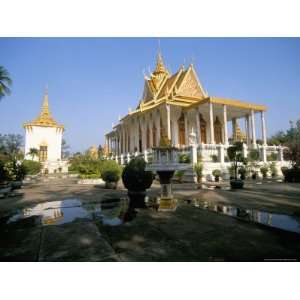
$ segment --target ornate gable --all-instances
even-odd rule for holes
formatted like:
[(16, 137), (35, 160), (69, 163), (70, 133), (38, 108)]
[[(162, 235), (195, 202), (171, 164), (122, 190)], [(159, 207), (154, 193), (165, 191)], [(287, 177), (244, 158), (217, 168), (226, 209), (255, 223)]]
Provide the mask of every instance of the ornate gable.
[(144, 87), (143, 96), (142, 98), (144, 99), (142, 100), (146, 102), (152, 100), (153, 98), (153, 93), (150, 88), (149, 85), (149, 83), (147, 79), (145, 79)]
[(206, 94), (202, 88), (200, 82), (199, 82), (192, 66), (190, 66), (184, 77), (181, 82), (181, 83), (178, 87), (178, 89), (177, 94), (183, 96), (189, 96), (203, 98), (201, 97), (206, 97)]

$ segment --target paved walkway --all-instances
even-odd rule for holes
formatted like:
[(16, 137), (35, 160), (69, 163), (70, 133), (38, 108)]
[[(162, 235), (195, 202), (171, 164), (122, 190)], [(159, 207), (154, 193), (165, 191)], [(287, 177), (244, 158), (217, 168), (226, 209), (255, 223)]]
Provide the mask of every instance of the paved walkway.
[[(0, 260), (5, 261), (225, 261), (250, 261), (300, 259), (300, 235), (241, 221), (234, 218), (198, 208), (183, 199), (201, 199), (201, 201), (215, 201), (247, 208), (257, 208), (275, 212), (294, 214), (300, 216), (300, 185), (289, 185), (281, 183), (271, 183), (257, 184), (252, 182), (246, 183), (246, 189), (241, 191), (213, 190), (198, 190), (188, 185), (178, 185), (174, 187), (175, 192), (182, 200), (178, 201), (175, 212), (161, 212), (152, 207), (135, 209), (130, 221), (118, 226), (107, 225), (96, 215), (99, 203), (112, 215), (124, 216), (119, 206), (110, 206), (108, 199), (117, 199), (126, 195), (126, 190), (113, 191), (93, 186), (78, 185), (71, 178), (40, 183), (25, 187), (19, 192), (23, 195), (0, 200), (0, 232), (1, 236), (0, 253)], [(33, 216), (6, 225), (12, 213), (19, 209), (50, 202), (55, 207), (57, 201), (66, 199), (79, 199), (81, 204), (69, 202), (60, 208), (64, 218), (72, 217), (72, 213), (82, 214), (87, 211), (88, 215), (75, 219), (71, 222), (59, 225), (49, 225), (41, 224), (39, 219)], [(159, 187), (154, 185), (149, 194), (154, 195), (158, 193)], [(112, 218), (109, 223), (112, 225), (116, 218)]]

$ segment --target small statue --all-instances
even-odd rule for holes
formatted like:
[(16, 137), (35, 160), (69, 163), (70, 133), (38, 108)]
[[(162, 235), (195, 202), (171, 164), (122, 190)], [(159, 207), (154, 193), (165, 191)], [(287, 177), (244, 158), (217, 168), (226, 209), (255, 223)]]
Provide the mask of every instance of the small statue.
[(189, 135), (189, 144), (191, 145), (195, 145), (196, 143), (196, 135), (192, 126), (192, 130)]

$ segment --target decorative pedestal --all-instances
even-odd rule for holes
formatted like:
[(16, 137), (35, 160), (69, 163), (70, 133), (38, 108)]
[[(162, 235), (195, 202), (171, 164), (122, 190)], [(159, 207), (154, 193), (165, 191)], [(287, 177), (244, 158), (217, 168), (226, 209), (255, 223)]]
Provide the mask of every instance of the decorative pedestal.
[(151, 164), (146, 166), (146, 170), (149, 171), (157, 172), (160, 181), (161, 187), (161, 194), (159, 206), (158, 211), (174, 211), (176, 208), (176, 200), (173, 199), (172, 187), (171, 180), (176, 170), (184, 170), (189, 166), (185, 164), (178, 164), (177, 149), (173, 147), (165, 147), (163, 148), (153, 148), (153, 160)]

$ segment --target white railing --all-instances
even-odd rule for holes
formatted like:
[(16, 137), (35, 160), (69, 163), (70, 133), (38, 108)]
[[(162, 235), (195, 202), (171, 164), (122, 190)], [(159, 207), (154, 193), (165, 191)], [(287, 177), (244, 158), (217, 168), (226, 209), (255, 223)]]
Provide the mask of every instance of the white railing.
[[(196, 144), (196, 145), (180, 147), (177, 151), (177, 156), (178, 158), (181, 154), (185, 154), (189, 156), (191, 160), (191, 164), (197, 163), (200, 158), (202, 162), (219, 163), (224, 163), (228, 162), (227, 154), (227, 150), (230, 145), (218, 144)], [(243, 144), (243, 153), (246, 158), (252, 149), (258, 150), (260, 157), (259, 161), (263, 162), (267, 162), (271, 159), (277, 161), (284, 161), (283, 154), (284, 146), (272, 146), (256, 145), (256, 147), (250, 146)], [(153, 153), (152, 149), (148, 149), (141, 152), (127, 153), (119, 155), (112, 154), (105, 159), (114, 160), (122, 165), (128, 164), (132, 158), (137, 157), (143, 157), (147, 163), (153, 161)]]

